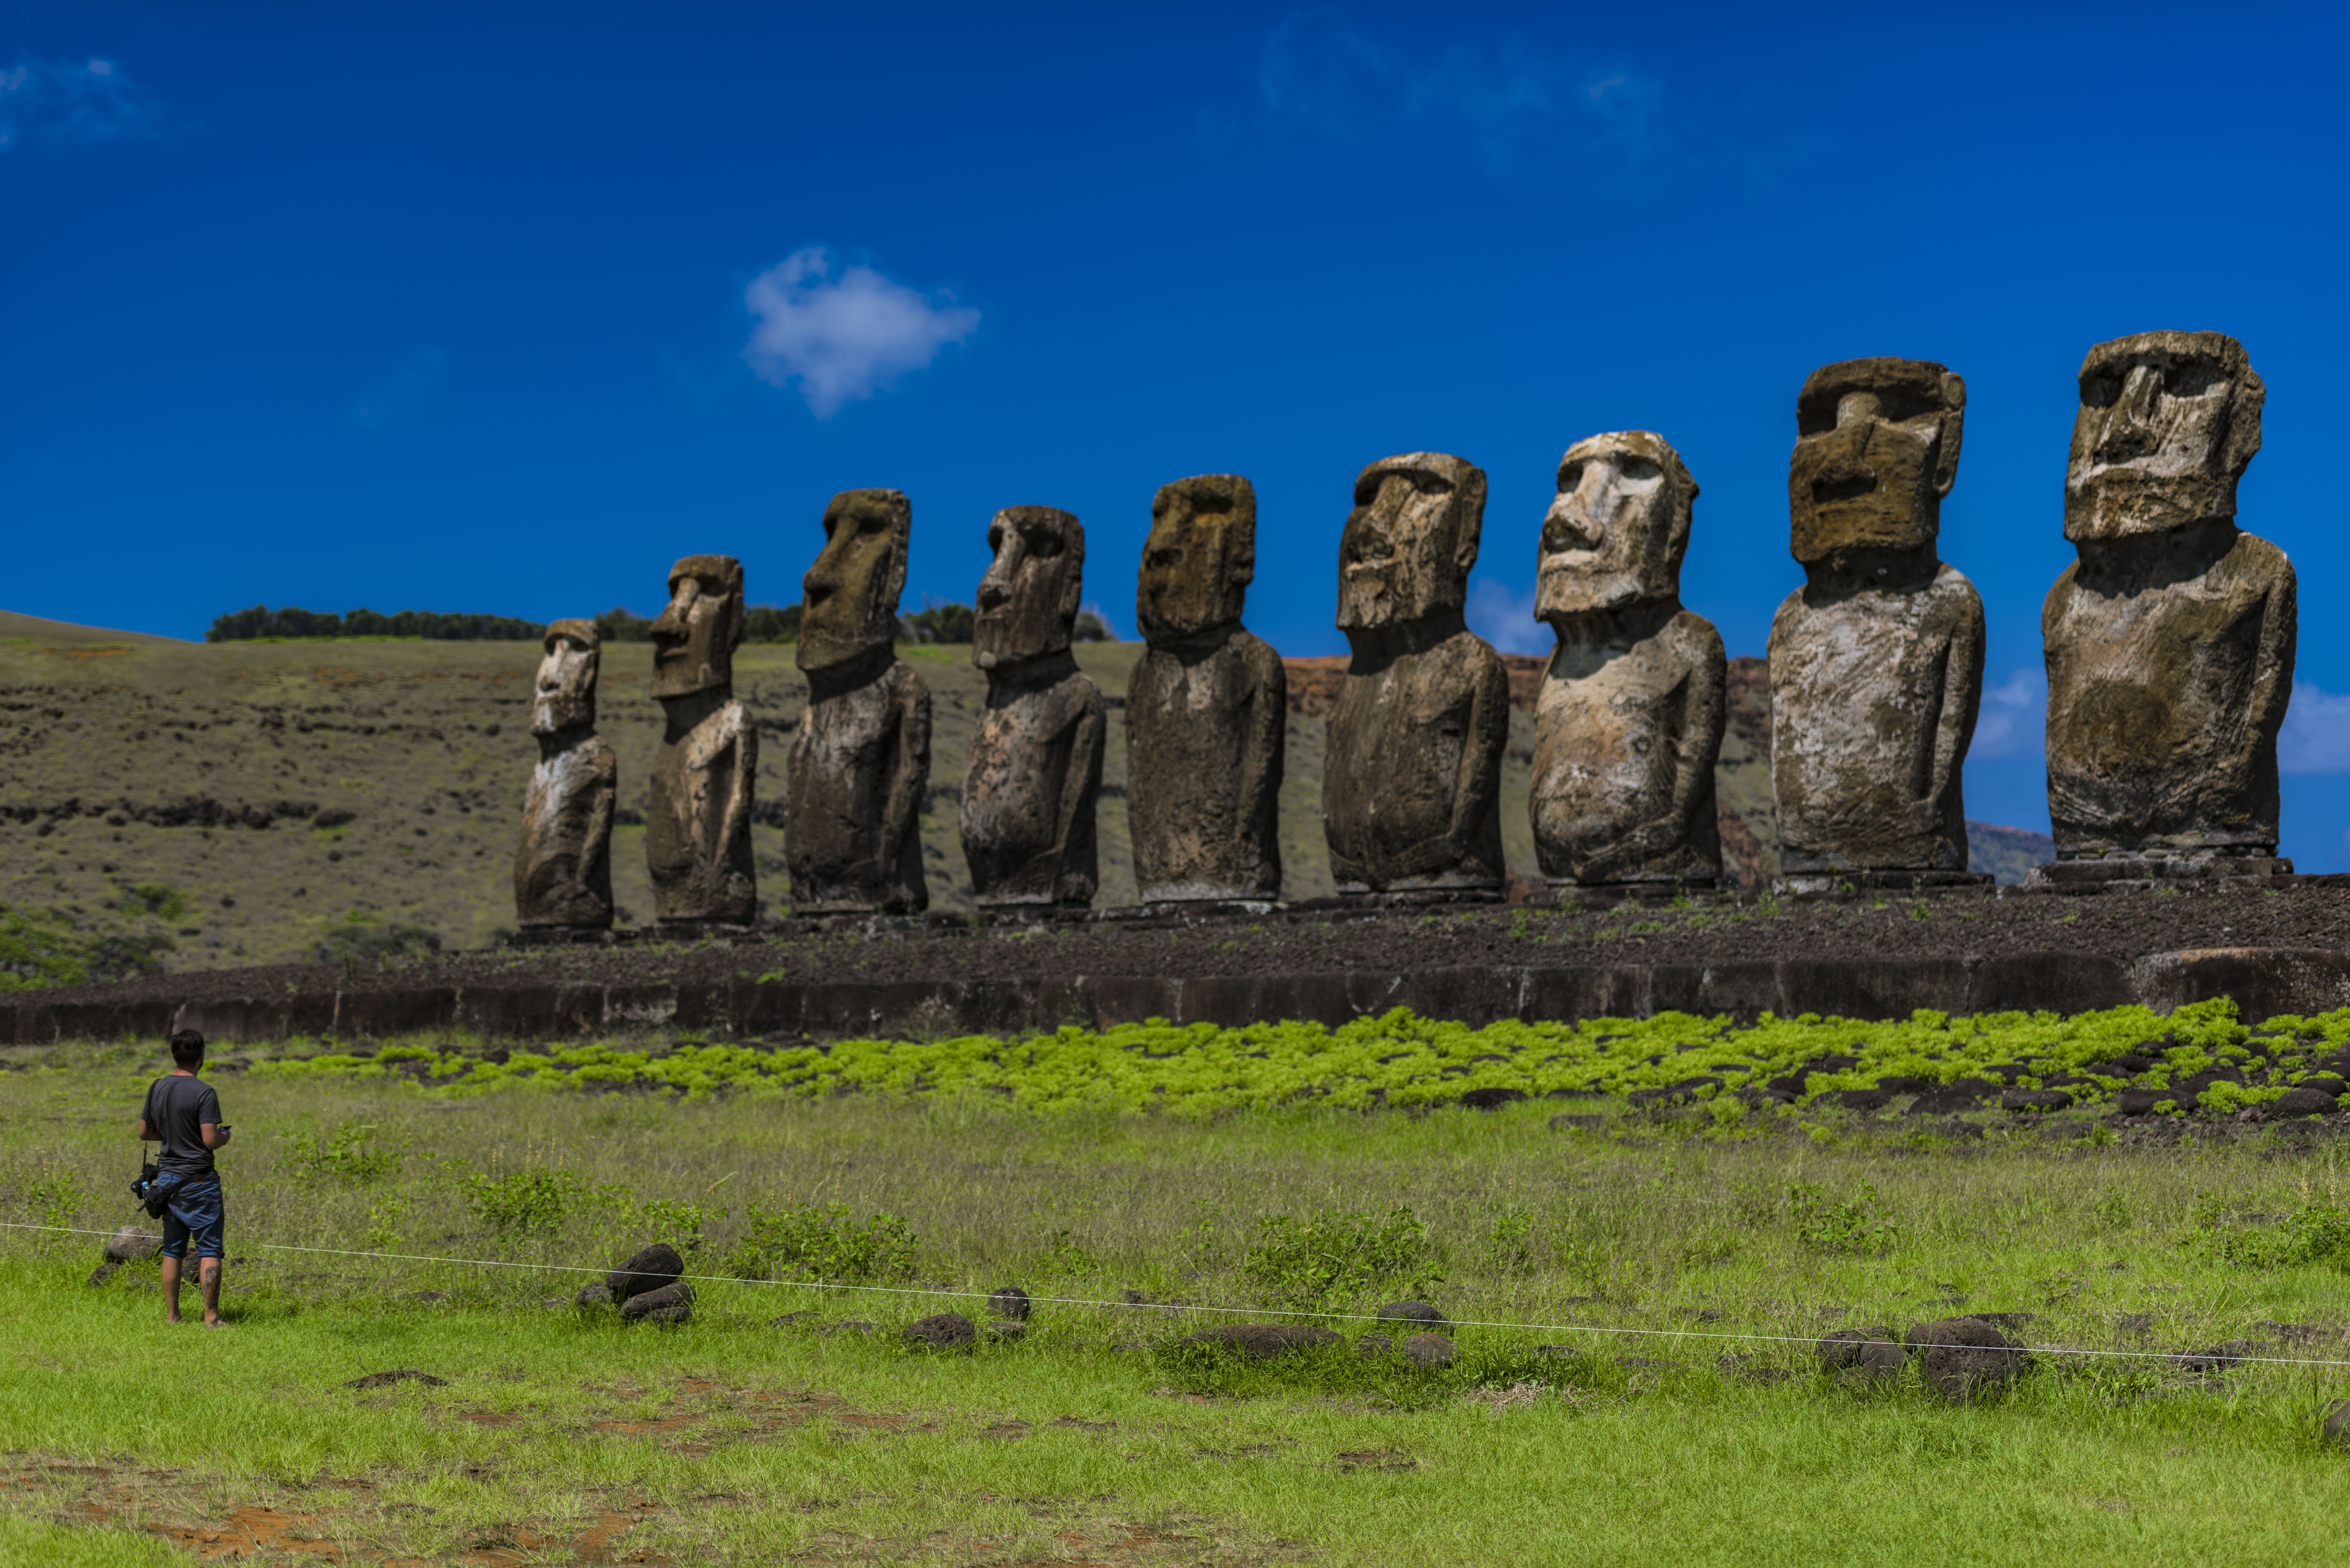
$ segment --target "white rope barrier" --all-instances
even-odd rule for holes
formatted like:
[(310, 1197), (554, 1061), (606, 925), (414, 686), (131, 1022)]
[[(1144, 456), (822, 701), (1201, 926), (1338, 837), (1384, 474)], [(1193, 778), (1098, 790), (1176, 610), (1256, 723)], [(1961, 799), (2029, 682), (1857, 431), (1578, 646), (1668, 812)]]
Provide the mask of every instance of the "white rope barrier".
[[(1513, 1331), (1816, 1345), (1826, 1342), (1826, 1335), (1769, 1334), (1737, 1331), (1667, 1329), (1483, 1320), (1446, 1319), (1441, 1327), (1473, 1327)], [(1408, 1328), (1409, 1321), (1381, 1318), (1378, 1314), (1029, 1295), (1029, 1303), (1142, 1311), (1224, 1314), (1228, 1315), (1370, 1323)], [(300, 1253), (461, 1266), (591, 1274), (599, 1278), (616, 1271), (596, 1266), (477, 1259), (257, 1242), (259, 1249)], [(680, 1274), (684, 1281), (747, 1286), (964, 1299), (990, 1297), (992, 1292), (940, 1287), (850, 1284), (805, 1281), (745, 1280), (733, 1275)], [(2213, 1360), (2210, 1353), (2137, 1351), (2029, 1345), (2012, 1346), (2039, 1355), (2180, 1362)], [(2350, 1360), (2230, 1355), (2220, 1358), (2228, 1363), (2317, 1367), (2350, 1367)], [(112, 1237), (116, 1231), (0, 1221), (0, 1229)], [(1979, 1345), (1896, 1342), (1910, 1351), (1940, 1348), (1976, 1350), (1997, 1348)]]

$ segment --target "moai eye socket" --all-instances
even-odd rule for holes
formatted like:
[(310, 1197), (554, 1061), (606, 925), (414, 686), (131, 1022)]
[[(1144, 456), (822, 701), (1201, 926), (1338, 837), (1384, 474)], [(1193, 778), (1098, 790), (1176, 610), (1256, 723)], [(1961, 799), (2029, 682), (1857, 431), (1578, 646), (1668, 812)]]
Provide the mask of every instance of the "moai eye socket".
[(1064, 552), (1064, 541), (1056, 531), (1040, 528), (1022, 530), (1028, 558), (1038, 560), (1054, 559)]
[(2183, 399), (2198, 399), (2211, 396), (2226, 389), (2227, 380), (2220, 366), (2208, 359), (2192, 359), (2166, 367), (2163, 377), (2163, 394), (2168, 397)]
[(1662, 479), (1662, 470), (1659, 464), (1648, 458), (1636, 454), (1627, 454), (1621, 461), (1618, 471), (1621, 479), (1628, 487), (1645, 490), (1654, 487)]
[(2120, 379), (2109, 370), (2101, 369), (2085, 375), (2080, 381), (2081, 401), (2084, 407), (2101, 409), (2111, 407), (2118, 399), (2120, 389)]
[(1155, 570), (1170, 570), (1179, 566), (1182, 558), (1182, 550), (1177, 545), (1161, 545), (1151, 548), (1147, 554), (1147, 564)]
[(1579, 490), (1586, 465), (1580, 461), (1563, 466), (1558, 478), (1557, 488), (1561, 493), (1572, 493)]

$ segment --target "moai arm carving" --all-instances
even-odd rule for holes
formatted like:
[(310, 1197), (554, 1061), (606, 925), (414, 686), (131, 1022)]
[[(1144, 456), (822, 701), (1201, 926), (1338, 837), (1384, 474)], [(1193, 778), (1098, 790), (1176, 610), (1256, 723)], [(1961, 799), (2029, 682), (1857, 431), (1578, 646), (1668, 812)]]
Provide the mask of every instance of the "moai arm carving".
[(1920, 831), (1930, 831), (1944, 804), (1960, 785), (1960, 774), (1977, 722), (1985, 656), (1985, 619), (1979, 598), (1969, 596), (1947, 646), (1940, 682), (1942, 701), (1931, 756), (1930, 774), (1918, 802), (1928, 819), (1920, 824)]
[(708, 856), (699, 864), (707, 884), (704, 891), (713, 898), (724, 893), (736, 864), (731, 848), (747, 836), (757, 763), (758, 737), (740, 702), (729, 701), (705, 731), (698, 732), (688, 760), (690, 768), (703, 772), (733, 764), (723, 780), (724, 798)]
[(615, 815), (618, 780), (616, 762), (608, 743), (598, 738), (592, 742), (597, 751), (598, 774), (590, 794), (586, 843), (607, 848), (592, 858), (584, 856), (575, 867), (574, 884), (576, 896), (584, 900), (598, 899), (609, 905), (608, 846)]
[(1451, 829), (1441, 846), (1442, 864), (1454, 864), (1471, 852), (1495, 804), (1511, 719), (1507, 670), (1489, 649), (1477, 664), (1462, 756), (1458, 770), (1452, 803)]
[[(1274, 822), (1284, 774), (1287, 713), (1285, 667), (1270, 645), (1259, 643), (1256, 649), (1261, 663), (1256, 673), (1256, 691), (1243, 738), (1242, 788), (1236, 817), (1245, 834), (1250, 824)], [(1280, 854), (1277, 831), (1266, 834), (1262, 852), (1277, 861)], [(1278, 875), (1274, 876), (1273, 892), (1279, 892)]]
[(908, 835), (915, 833), (930, 770), (931, 698), (920, 673), (907, 667), (896, 700), (898, 740), (894, 768), (888, 781), (887, 801), (874, 849), (876, 885), (888, 885)]
[(1065, 903), (1090, 900), (1098, 877), (1092, 852), (1093, 814), (1098, 794), (1106, 748), (1107, 726), (1103, 702), (1088, 680), (1085, 697), (1072, 729), (1058, 806), (1055, 839), (1049, 854), (1058, 868), (1056, 893)]
[(1677, 692), (1679, 728), (1674, 775), (1664, 812), (1635, 835), (1634, 865), (1663, 857), (1691, 837), (1700, 808), (1711, 813), (1715, 802), (1714, 775), (1726, 719), (1726, 659), (1718, 634), (1710, 624), (1705, 627), (1709, 647), (1691, 661), (1686, 678)]
[(2242, 716), (2222, 763), (2223, 789), (2228, 798), (2242, 798), (2259, 783), (2254, 774), (2264, 764), (2273, 779), (2277, 744), (2290, 698), (2297, 650), (2297, 578), (2281, 553), (2279, 569), (2264, 593), (2253, 678)]

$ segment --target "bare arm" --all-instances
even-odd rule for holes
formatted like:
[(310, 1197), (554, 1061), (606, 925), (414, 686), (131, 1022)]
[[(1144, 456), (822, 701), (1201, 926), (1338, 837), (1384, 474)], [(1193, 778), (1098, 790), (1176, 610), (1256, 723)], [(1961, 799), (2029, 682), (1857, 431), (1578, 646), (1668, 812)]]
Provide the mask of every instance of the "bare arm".
[(215, 1151), (226, 1146), (231, 1137), (231, 1129), (225, 1125), (205, 1123), (200, 1125), (200, 1136), (207, 1151)]

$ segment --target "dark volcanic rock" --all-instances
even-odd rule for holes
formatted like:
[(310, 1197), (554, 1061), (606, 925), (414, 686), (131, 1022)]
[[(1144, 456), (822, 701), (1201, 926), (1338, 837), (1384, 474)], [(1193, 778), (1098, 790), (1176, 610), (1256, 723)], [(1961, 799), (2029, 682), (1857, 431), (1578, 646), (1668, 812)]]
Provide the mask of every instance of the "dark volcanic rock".
[(607, 1275), (606, 1282), (611, 1299), (625, 1303), (631, 1298), (678, 1282), (683, 1272), (684, 1262), (675, 1247), (664, 1242), (644, 1247)]
[(1523, 1090), (1515, 1087), (1492, 1086), (1469, 1090), (1461, 1096), (1457, 1103), (1464, 1107), (1482, 1110), (1493, 1110), (1503, 1105), (1525, 1099), (1527, 1096)]
[(1189, 1334), (1182, 1343), (1222, 1345), (1253, 1358), (1266, 1358), (1305, 1347), (1341, 1342), (1339, 1334), (1319, 1325), (1289, 1324), (1243, 1324), (1222, 1325)]
[(2199, 1373), (2218, 1373), (2230, 1370), (2242, 1361), (2259, 1355), (2262, 1349), (2255, 1342), (2239, 1340), (2222, 1343), (2197, 1355), (2182, 1357), (2178, 1364), (2184, 1370)]
[(993, 1291), (986, 1300), (987, 1310), (997, 1319), (1026, 1322), (1032, 1315), (1031, 1297), (1019, 1286), (1005, 1286)]
[(2012, 1088), (2002, 1092), (2000, 1107), (2010, 1112), (2033, 1111), (2051, 1111), (2067, 1108), (2074, 1103), (2074, 1096), (2064, 1089), (2056, 1088), (2025, 1089)]
[(2134, 1088), (2119, 1091), (2115, 1096), (2116, 1110), (2120, 1114), (2126, 1116), (2142, 1116), (2151, 1114), (2158, 1104), (2175, 1097), (2169, 1089), (2159, 1090)]
[(1361, 1335), (1356, 1343), (1357, 1353), (1367, 1359), (1382, 1356), (1391, 1354), (1394, 1348), (1392, 1340), (1386, 1334), (1367, 1333)]
[(1444, 1325), (1449, 1321), (1438, 1307), (1430, 1303), (1416, 1301), (1399, 1301), (1381, 1305), (1375, 1314), (1378, 1320), (1388, 1322)]
[(958, 1313), (943, 1313), (925, 1317), (907, 1326), (900, 1334), (901, 1339), (910, 1344), (920, 1344), (941, 1349), (968, 1345), (976, 1338), (976, 1332), (970, 1319)]
[(1419, 1333), (1409, 1335), (1402, 1341), (1399, 1348), (1403, 1356), (1417, 1366), (1427, 1367), (1440, 1367), (1451, 1365), (1457, 1354), (1453, 1341), (1446, 1335), (1434, 1333)]
[(2272, 1119), (2330, 1114), (2337, 1108), (2337, 1096), (2304, 1085), (2290, 1089), (2282, 1096), (2262, 1107), (2264, 1114)]
[(2341, 1447), (2350, 1448), (2350, 1400), (2334, 1400), (2326, 1407), (2321, 1428), (2323, 1436), (2327, 1441)]
[(152, 1257), (161, 1250), (161, 1236), (136, 1226), (125, 1226), (116, 1231), (104, 1244), (104, 1256), (108, 1261), (118, 1263), (139, 1261)]
[(1816, 1350), (1823, 1371), (1835, 1371), (1861, 1365), (1861, 1352), (1868, 1345), (1898, 1340), (1898, 1331), (1887, 1325), (1836, 1330), (1818, 1341)]
[(1923, 1348), (1921, 1370), (1928, 1387), (1949, 1400), (1959, 1401), (1989, 1396), (2021, 1376), (2030, 1366), (2029, 1354), (2012, 1345), (2000, 1329), (1976, 1317), (1948, 1319), (1918, 1325), (1909, 1330), (1904, 1341), (1912, 1351)]
[(1000, 1320), (989, 1323), (985, 1333), (990, 1341), (999, 1343), (1014, 1343), (1022, 1339), (1025, 1334), (1027, 1325), (1024, 1320)]
[(690, 1322), (694, 1293), (691, 1282), (678, 1280), (658, 1288), (631, 1295), (623, 1302), (619, 1312), (623, 1319), (629, 1322), (647, 1321), (671, 1324)]
[(345, 1382), (341, 1386), (352, 1389), (369, 1389), (394, 1385), (402, 1382), (414, 1382), (428, 1386), (446, 1386), (447, 1380), (417, 1369), (393, 1369), (370, 1374)]
[(583, 1308), (589, 1308), (612, 1304), (614, 1298), (610, 1286), (601, 1281), (593, 1281), (582, 1285), (575, 1299), (577, 1305)]

